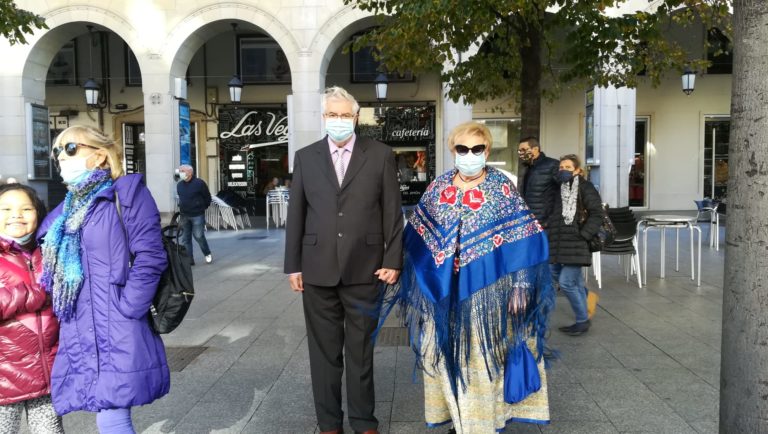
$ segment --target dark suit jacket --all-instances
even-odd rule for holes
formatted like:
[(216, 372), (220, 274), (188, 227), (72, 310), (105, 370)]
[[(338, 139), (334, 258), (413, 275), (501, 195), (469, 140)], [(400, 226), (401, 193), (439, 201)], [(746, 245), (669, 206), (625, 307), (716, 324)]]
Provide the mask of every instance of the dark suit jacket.
[(403, 218), (394, 155), (390, 147), (374, 140), (358, 136), (356, 140), (342, 186), (338, 184), (326, 138), (296, 152), (286, 228), (285, 273), (302, 272), (304, 281), (312, 285), (323, 286), (366, 284), (375, 283), (376, 277), (373, 273), (380, 268), (400, 269), (402, 265), (402, 242)]

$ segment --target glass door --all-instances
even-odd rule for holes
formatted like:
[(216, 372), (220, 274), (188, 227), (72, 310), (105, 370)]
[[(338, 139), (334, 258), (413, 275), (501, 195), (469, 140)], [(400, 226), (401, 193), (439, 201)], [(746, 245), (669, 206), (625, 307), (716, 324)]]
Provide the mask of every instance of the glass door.
[(727, 196), (728, 166), (728, 152), (730, 128), (730, 119), (726, 117), (709, 117), (705, 119), (704, 144), (704, 157), (703, 190), (704, 197), (710, 198), (720, 201), (724, 201)]
[(629, 173), (628, 192), (629, 206), (634, 207), (647, 207), (648, 187), (648, 150), (650, 117), (637, 117), (635, 127), (635, 146), (632, 165)]

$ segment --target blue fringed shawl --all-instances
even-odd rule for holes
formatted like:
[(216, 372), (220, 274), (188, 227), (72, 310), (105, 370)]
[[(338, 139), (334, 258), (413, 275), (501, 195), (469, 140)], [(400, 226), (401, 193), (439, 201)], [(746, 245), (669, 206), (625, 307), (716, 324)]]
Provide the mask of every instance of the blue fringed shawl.
[[(473, 341), (479, 342), (489, 377), (493, 380), (502, 372), (509, 347), (532, 337), (536, 337), (539, 361), (542, 355), (549, 314), (554, 304), (554, 296), (548, 268), (548, 242), (545, 234), (508, 178), (498, 170), (488, 167), (486, 179), (476, 188), (463, 192), (451, 184), (456, 170), (441, 175), (429, 186), (409, 220), (404, 233), (405, 263), (400, 283), (384, 295), (383, 319), (397, 304), (410, 335), (410, 344), (417, 356), (417, 364), (429, 372), (442, 363), (449, 374), (454, 392), (471, 380), (465, 377)], [(512, 305), (525, 307), (513, 312)], [(433, 366), (425, 366), (424, 361), (430, 361)]]

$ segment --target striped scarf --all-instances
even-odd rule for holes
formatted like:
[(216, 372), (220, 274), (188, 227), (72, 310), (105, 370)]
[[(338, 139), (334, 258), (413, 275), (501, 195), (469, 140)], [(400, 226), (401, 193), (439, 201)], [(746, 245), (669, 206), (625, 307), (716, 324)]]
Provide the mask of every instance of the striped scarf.
[(83, 282), (83, 272), (80, 253), (81, 235), (80, 230), (96, 196), (102, 191), (113, 185), (109, 170), (96, 169), (90, 172), (85, 179), (76, 184), (70, 185), (64, 202), (63, 211), (53, 222), (44, 238), (42, 249), (43, 263), (43, 273), (41, 277), (41, 284), (52, 296), (54, 313), (60, 320), (67, 321), (71, 319), (75, 310), (75, 304)]

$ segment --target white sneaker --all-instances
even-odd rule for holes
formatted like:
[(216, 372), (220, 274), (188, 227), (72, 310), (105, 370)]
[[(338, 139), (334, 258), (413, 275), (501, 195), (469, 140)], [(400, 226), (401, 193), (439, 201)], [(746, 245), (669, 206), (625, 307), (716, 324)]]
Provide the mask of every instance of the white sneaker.
[(206, 255), (205, 258), (206, 263), (212, 263), (212, 255), (210, 254), (208, 255)]

